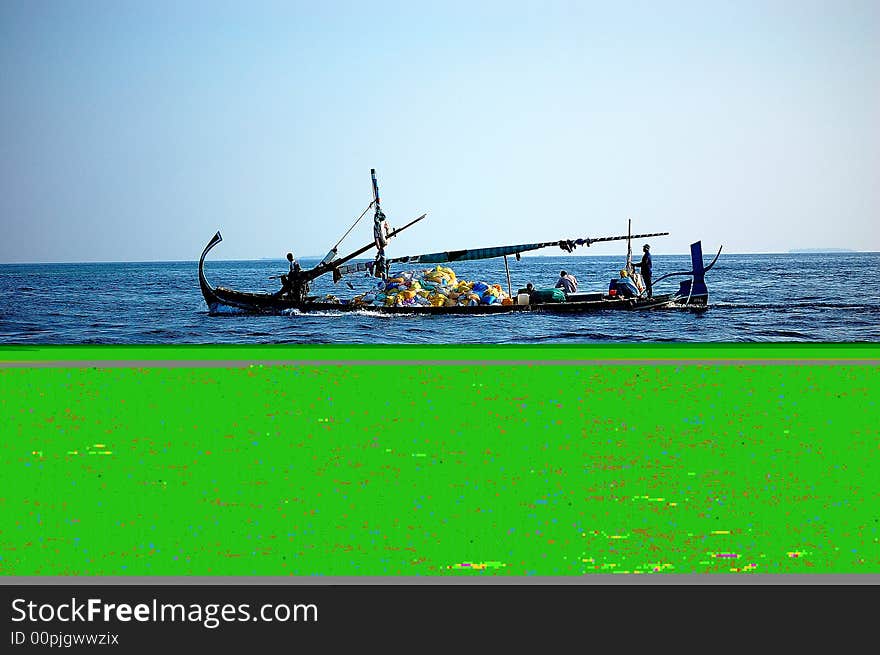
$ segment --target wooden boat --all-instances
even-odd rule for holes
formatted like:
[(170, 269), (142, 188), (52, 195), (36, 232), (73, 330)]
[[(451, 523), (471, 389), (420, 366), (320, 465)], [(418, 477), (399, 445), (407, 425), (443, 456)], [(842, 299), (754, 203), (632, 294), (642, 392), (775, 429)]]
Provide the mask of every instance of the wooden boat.
[[(223, 238), (218, 230), (204, 249), (198, 263), (199, 284), (210, 314), (264, 314), (359, 311), (386, 314), (453, 315), (477, 315), (519, 313), (550, 313), (561, 314), (584, 313), (609, 310), (650, 310), (673, 307), (704, 310), (708, 305), (708, 291), (705, 284), (704, 274), (715, 265), (721, 250), (708, 267), (703, 265), (700, 241), (691, 244), (692, 270), (670, 273), (656, 279), (653, 284), (674, 276), (686, 276), (690, 278), (681, 283), (677, 292), (656, 294), (649, 298), (643, 293), (632, 298), (614, 294), (614, 279), (608, 291), (602, 292), (567, 294), (564, 302), (527, 302), (439, 306), (413, 304), (365, 305), (350, 301), (309, 296), (300, 299), (279, 294), (248, 292), (213, 286), (207, 280), (204, 269), (206, 256)], [(388, 267), (393, 264), (438, 264), (492, 258), (503, 258), (510, 290), (508, 255), (519, 259), (521, 253), (557, 245), (570, 253), (577, 246), (609, 241), (628, 240), (627, 267), (630, 271), (631, 240), (668, 234), (668, 232), (632, 235), (628, 230), (627, 235), (546, 242), (449, 251), (389, 259), (381, 265)], [(378, 247), (378, 239), (341, 258), (335, 257), (339, 241), (319, 265), (302, 273), (303, 279), (308, 282), (326, 274), (332, 274), (335, 282), (348, 273), (374, 270), (373, 263), (347, 263), (369, 250)], [(377, 181), (373, 170), (374, 199), (355, 224), (375, 205), (377, 226), (381, 212)], [(387, 233), (386, 241), (423, 219), (424, 214), (398, 229)]]

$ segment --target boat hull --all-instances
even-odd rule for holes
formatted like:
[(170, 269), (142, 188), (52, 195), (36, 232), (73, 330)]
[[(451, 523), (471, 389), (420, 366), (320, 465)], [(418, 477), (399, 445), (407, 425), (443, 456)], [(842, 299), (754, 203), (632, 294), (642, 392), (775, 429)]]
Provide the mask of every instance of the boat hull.
[(351, 312), (355, 311), (388, 314), (425, 315), (487, 315), (517, 313), (550, 313), (559, 314), (586, 313), (609, 310), (644, 310), (665, 308), (675, 305), (677, 299), (671, 294), (660, 295), (650, 299), (600, 297), (594, 300), (559, 303), (546, 303), (523, 305), (505, 305), (501, 304), (462, 306), (382, 305), (378, 306), (335, 302), (323, 302), (318, 300), (302, 303), (268, 294), (248, 293), (217, 287), (204, 295), (211, 315), (237, 314), (280, 314), (324, 312)]

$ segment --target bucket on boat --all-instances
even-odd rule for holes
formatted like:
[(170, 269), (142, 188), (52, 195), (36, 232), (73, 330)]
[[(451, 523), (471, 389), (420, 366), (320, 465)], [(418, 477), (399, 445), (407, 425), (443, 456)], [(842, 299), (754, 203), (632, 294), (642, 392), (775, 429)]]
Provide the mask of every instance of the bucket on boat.
[(529, 301), (530, 297), (528, 293), (521, 293), (517, 295), (517, 305), (529, 305)]

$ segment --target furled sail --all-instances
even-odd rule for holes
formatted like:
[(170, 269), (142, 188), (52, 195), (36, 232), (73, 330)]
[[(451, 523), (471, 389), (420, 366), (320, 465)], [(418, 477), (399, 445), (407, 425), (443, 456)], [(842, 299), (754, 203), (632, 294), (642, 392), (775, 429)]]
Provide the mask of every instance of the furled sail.
[(668, 235), (668, 232), (626, 236), (614, 236), (594, 238), (581, 238), (573, 240), (565, 240), (471, 249), (455, 250), (388, 259), (389, 263), (443, 263), (475, 260), (508, 256), (553, 246), (557, 246), (571, 253), (575, 247), (584, 245), (589, 246), (594, 243), (600, 242)]

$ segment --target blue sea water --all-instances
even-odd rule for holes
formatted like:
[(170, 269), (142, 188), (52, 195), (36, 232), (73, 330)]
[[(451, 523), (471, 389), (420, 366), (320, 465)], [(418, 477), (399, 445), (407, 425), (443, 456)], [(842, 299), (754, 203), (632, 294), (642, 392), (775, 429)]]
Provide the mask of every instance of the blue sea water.
[[(633, 342), (880, 342), (880, 288), (872, 274), (880, 268), (880, 253), (739, 255), (723, 254), (706, 279), (711, 293), (709, 310), (700, 314), (675, 309), (645, 312), (610, 311), (577, 315), (419, 316), (348, 313), (293, 314), (277, 316), (209, 316), (198, 286), (197, 262), (52, 264), (0, 265), (0, 343), (21, 344), (384, 343), (594, 343)], [(621, 256), (574, 256), (510, 258), (513, 291), (531, 281), (537, 286), (552, 286), (563, 268), (579, 277), (581, 291), (604, 290), (624, 262)], [(205, 271), (212, 285), (250, 291), (276, 291), (279, 282), (268, 278), (286, 271), (285, 261), (209, 261)], [(486, 260), (453, 265), (458, 277), (507, 285), (503, 260)], [(313, 284), (312, 293), (349, 297), (375, 284), (374, 278), (351, 276), (335, 286), (329, 276)], [(690, 269), (688, 256), (654, 256), (654, 279), (668, 272)], [(677, 290), (679, 277), (660, 282), (657, 293)]]

